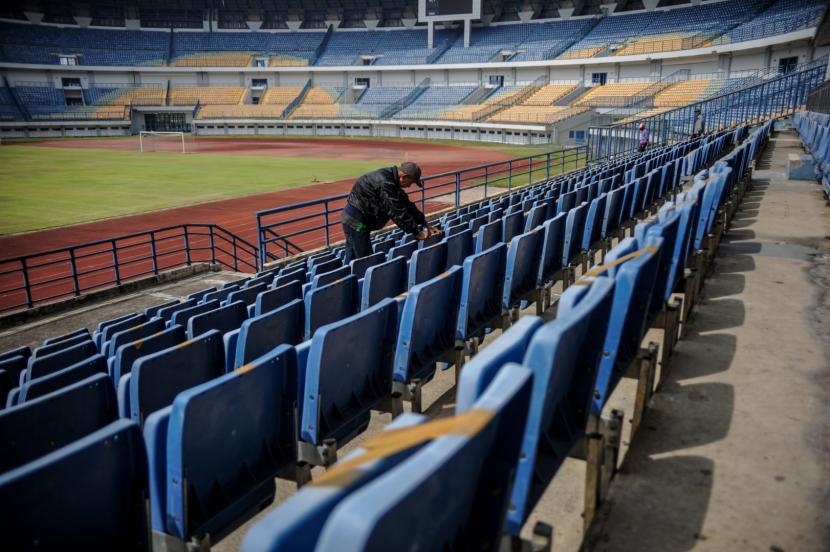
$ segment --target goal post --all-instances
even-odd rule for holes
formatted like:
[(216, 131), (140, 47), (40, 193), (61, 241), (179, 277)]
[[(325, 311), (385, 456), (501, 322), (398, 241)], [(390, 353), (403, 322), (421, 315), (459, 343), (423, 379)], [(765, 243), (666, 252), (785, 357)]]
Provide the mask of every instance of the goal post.
[(182, 153), (187, 153), (185, 138), (185, 133), (180, 131), (140, 131), (139, 135), (140, 149), (142, 153), (148, 152), (165, 151), (179, 151)]

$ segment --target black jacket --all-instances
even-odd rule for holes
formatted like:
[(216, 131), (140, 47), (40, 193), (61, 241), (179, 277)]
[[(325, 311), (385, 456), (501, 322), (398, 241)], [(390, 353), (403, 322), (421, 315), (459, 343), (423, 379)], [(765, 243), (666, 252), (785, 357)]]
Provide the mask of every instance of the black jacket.
[(404, 231), (413, 234), (418, 234), (420, 226), (426, 225), (426, 218), (409, 199), (405, 191), (401, 188), (396, 167), (389, 167), (380, 169), (363, 175), (355, 183), (347, 199), (347, 203), (362, 213), (364, 225), (370, 230), (379, 230), (391, 219)]

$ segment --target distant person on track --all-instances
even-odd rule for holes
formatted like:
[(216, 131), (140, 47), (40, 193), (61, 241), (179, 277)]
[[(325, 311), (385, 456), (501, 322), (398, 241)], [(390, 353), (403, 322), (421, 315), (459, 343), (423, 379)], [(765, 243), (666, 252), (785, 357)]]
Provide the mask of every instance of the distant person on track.
[(649, 144), (650, 137), (649, 132), (645, 125), (642, 122), (639, 126), (640, 133), (639, 134), (639, 146), (638, 150), (643, 153), (647, 148)]
[(421, 168), (413, 162), (404, 162), (398, 167), (382, 168), (364, 175), (357, 179), (349, 195), (341, 217), (346, 240), (344, 262), (370, 255), (373, 251), (370, 236), (371, 231), (379, 230), (391, 219), (404, 231), (414, 235), (417, 240), (423, 240), (442, 233), (440, 229), (428, 224), (424, 215), (409, 199), (404, 189), (414, 184), (422, 188), (420, 180)]
[(694, 138), (702, 136), (705, 132), (705, 121), (699, 108), (694, 109), (694, 124), (692, 137)]

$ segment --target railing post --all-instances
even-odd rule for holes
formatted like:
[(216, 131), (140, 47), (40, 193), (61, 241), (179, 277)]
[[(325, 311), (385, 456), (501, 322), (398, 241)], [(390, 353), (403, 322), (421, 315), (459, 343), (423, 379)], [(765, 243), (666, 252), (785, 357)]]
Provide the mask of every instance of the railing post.
[(26, 299), (26, 303), (28, 308), (33, 308), (33, 303), (28, 273), (27, 261), (25, 257), (22, 260), (22, 273), (24, 284), (24, 290)]
[(75, 252), (74, 247), (69, 250), (70, 254), (71, 269), (72, 275), (74, 288), (74, 292), (75, 296), (79, 296), (80, 294), (79, 282), (76, 263)]
[(420, 201), (421, 205), (421, 211), (425, 213), (425, 191), (423, 187), (424, 183), (421, 180), (421, 184), (420, 193), (421, 197)]
[(326, 247), (330, 247), (330, 243), (329, 220), (329, 202), (327, 199), (324, 203), (324, 215), (325, 237), (325, 241)]
[(487, 198), (488, 196), (487, 191), (488, 187), (489, 173), (489, 165), (487, 165), (486, 167), (485, 165), (484, 186), (484, 197)]
[(264, 268), (265, 261), (266, 255), (266, 244), (264, 234), (262, 227), (262, 219), (260, 214), (257, 214), (257, 229), (258, 235), (259, 257), (262, 263), (262, 268)]
[(508, 190), (512, 190), (512, 167), (513, 163), (511, 159), (508, 163)]
[(460, 196), (461, 190), (461, 176), (460, 172), (455, 172), (455, 206), (456, 208), (460, 207), (461, 200)]
[(151, 231), (150, 234), (151, 254), (153, 266), (153, 273), (158, 276), (158, 265), (157, 252), (155, 240), (155, 232)]
[(120, 273), (118, 263), (117, 247), (114, 239), (109, 243), (111, 243), (111, 248), (113, 261), (113, 265), (116, 279), (116, 284), (119, 285), (121, 284)]
[(236, 235), (232, 234), (233, 259), (234, 261), (234, 271), (238, 272), (238, 263), (237, 244), (237, 240)]
[(184, 225), (185, 252), (186, 252), (186, 265), (189, 266), (191, 265), (191, 259), (190, 248), (189, 237), (188, 226)]
[(528, 182), (529, 186), (533, 182), (532, 175), (533, 171), (532, 158), (531, 156), (528, 160), (529, 165), (528, 166), (528, 171), (529, 177)]
[(216, 264), (216, 252), (215, 247), (214, 230), (214, 226), (212, 223), (209, 227), (209, 239), (211, 254), (211, 264)]

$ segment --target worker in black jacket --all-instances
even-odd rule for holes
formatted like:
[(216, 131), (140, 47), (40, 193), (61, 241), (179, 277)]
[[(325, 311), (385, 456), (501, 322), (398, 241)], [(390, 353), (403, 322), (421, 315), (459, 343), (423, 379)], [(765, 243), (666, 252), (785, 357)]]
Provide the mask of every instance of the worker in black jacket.
[(414, 235), (419, 240), (442, 234), (441, 230), (428, 224), (424, 216), (409, 199), (404, 189), (414, 184), (422, 187), (420, 180), (421, 172), (420, 167), (412, 162), (404, 162), (398, 167), (382, 168), (363, 175), (355, 183), (349, 195), (341, 217), (346, 240), (344, 262), (347, 263), (354, 259), (373, 254), (370, 232), (381, 229), (391, 219), (404, 231)]

